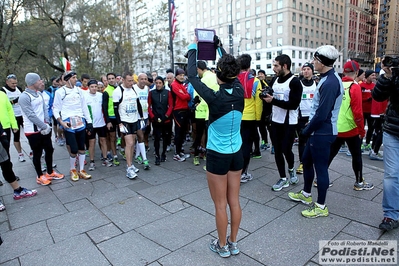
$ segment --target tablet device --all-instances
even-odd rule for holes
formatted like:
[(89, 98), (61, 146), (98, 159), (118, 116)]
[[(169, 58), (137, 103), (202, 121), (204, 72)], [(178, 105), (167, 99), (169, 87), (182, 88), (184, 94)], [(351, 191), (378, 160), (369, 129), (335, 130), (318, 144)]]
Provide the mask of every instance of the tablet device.
[(216, 33), (215, 30), (209, 29), (201, 29), (197, 28), (195, 29), (195, 33), (198, 42), (197, 57), (198, 60), (216, 60), (216, 50), (214, 44), (214, 37)]

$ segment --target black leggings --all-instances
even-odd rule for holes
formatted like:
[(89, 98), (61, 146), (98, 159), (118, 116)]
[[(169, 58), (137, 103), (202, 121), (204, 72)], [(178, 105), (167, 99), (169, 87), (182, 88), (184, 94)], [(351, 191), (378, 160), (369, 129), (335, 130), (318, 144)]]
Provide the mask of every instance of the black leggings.
[(346, 143), (351, 154), (352, 158), (352, 167), (356, 178), (356, 182), (362, 182), (363, 179), (362, 174), (362, 158), (361, 145), (362, 141), (359, 136), (356, 136), (347, 138), (337, 137), (333, 143), (332, 143), (330, 152), (329, 165), (330, 165), (332, 161), (339, 151), (341, 147), (344, 143)]
[(289, 125), (276, 123), (272, 122), (272, 126), (271, 127), (272, 131), (271, 135), (275, 153), (275, 160), (281, 179), (286, 177), (284, 156), (288, 165), (288, 169), (294, 169), (294, 155), (292, 151), (292, 147), (294, 142), (296, 125)]
[(184, 141), (187, 128), (189, 120), (189, 110), (175, 110), (173, 111), (175, 126), (175, 137), (174, 141), (175, 147), (175, 153), (178, 154), (183, 151), (182, 150), (182, 146)]
[(379, 117), (377, 118), (373, 118), (374, 121), (373, 126), (374, 130), (372, 140), (372, 148), (374, 152), (374, 153), (378, 153), (381, 146), (382, 145), (383, 133), (382, 129), (383, 117)]
[(246, 173), (248, 169), (248, 167), (250, 160), (250, 156), (252, 148), (252, 144), (254, 140), (254, 132), (257, 132), (256, 123), (257, 122), (253, 120), (247, 121), (249, 120), (242, 120), (241, 123), (241, 127), (240, 131), (242, 139), (242, 152), (244, 160), (244, 164), (243, 166), (242, 173)]
[(370, 113), (363, 113), (364, 119), (364, 125), (365, 127), (367, 122), (368, 129), (366, 135), (366, 144), (370, 144), (371, 139), (374, 131), (373, 120)]
[(9, 183), (12, 183), (16, 181), (16, 177), (14, 172), (13, 171), (13, 166), (10, 160), (11, 159), (9, 159), (5, 161), (0, 163), (1, 168), (4, 179)]
[(196, 123), (196, 137), (193, 144), (194, 152), (194, 156), (198, 156), (200, 152), (200, 150), (198, 149), (201, 144), (201, 141), (204, 134), (206, 134), (205, 132), (206, 128), (206, 124), (205, 119), (195, 119)]
[(166, 149), (168, 144), (168, 140), (170, 140), (170, 136), (169, 132), (170, 124), (172, 122), (165, 124), (166, 123), (161, 123), (153, 122), (152, 124), (153, 128), (154, 142), (155, 153), (159, 158), (160, 140), (162, 136), (163, 141), (163, 145), (162, 154), (165, 155)]
[(64, 134), (66, 139), (66, 144), (70, 146), (70, 150), (71, 154), (77, 154), (79, 150), (83, 151), (85, 150), (85, 146), (86, 130), (83, 130), (77, 131), (74, 133), (64, 130)]
[(302, 162), (302, 158), (304, 150), (306, 145), (307, 139), (307, 137), (305, 137), (301, 134), (300, 134), (301, 132), (305, 127), (309, 120), (309, 117), (301, 117), (298, 119), (298, 123), (296, 129), (296, 134), (298, 137), (298, 147), (299, 157), (299, 161)]
[(33, 153), (33, 159), (32, 159), (37, 176), (39, 177), (44, 174), (43, 173), (41, 169), (41, 156), (44, 149), (45, 153), (45, 160), (47, 167), (47, 173), (51, 174), (53, 172), (52, 165), (52, 158), (54, 149), (53, 148), (51, 140), (51, 131), (48, 135), (43, 135), (39, 133), (28, 135), (26, 135)]

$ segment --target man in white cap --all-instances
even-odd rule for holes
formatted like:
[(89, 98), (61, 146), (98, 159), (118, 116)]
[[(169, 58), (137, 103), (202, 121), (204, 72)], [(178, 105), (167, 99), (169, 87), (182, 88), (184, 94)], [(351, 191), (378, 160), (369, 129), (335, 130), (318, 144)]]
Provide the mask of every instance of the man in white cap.
[[(51, 132), (50, 119), (48, 115), (48, 111), (43, 97), (41, 93), (44, 89), (44, 83), (38, 74), (34, 73), (27, 73), (25, 79), (27, 87), (20, 97), (19, 102), (24, 120), (24, 131), (33, 152), (33, 162), (37, 175), (36, 182), (41, 185), (49, 185), (53, 179), (63, 179), (65, 175), (57, 173), (53, 169), (53, 148), (51, 138)], [(45, 151), (45, 160), (47, 167), (47, 173), (43, 174), (40, 161), (43, 150)]]
[[(324, 217), (330, 215), (325, 204), (327, 190), (329, 186), (328, 163), (329, 163), (330, 147), (336, 138), (338, 133), (337, 124), (338, 116), (344, 91), (343, 85), (341, 79), (333, 68), (334, 63), (339, 56), (339, 53), (336, 48), (330, 45), (325, 45), (316, 49), (312, 63), (315, 70), (319, 72), (321, 76), (320, 82), (317, 86), (313, 99), (308, 124), (301, 132), (303, 136), (308, 138), (302, 158), (304, 179), (304, 189), (297, 193), (292, 192), (288, 193), (290, 199), (310, 205), (308, 209), (302, 211), (302, 215), (309, 218)], [(318, 197), (316, 203), (312, 203), (311, 190), (315, 174), (315, 170), (317, 175), (317, 181)]]

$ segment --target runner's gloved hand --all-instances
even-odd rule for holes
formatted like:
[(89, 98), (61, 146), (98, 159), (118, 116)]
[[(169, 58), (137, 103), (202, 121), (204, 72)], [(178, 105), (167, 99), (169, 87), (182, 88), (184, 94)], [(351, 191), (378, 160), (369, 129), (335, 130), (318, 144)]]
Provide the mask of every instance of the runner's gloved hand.
[(91, 123), (87, 123), (86, 128), (86, 130), (89, 131), (87, 132), (91, 134), (93, 130), (93, 124)]
[(46, 124), (46, 128), (43, 129), (39, 132), (43, 135), (49, 135), (47, 134), (51, 133), (51, 129), (52, 129), (50, 125)]

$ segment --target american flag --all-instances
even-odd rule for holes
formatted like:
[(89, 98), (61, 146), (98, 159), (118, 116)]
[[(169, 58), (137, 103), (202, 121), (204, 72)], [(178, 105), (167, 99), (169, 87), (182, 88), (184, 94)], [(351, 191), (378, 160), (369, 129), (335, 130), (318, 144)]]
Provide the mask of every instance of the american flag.
[(170, 15), (171, 19), (172, 35), (172, 41), (175, 37), (176, 33), (176, 26), (177, 18), (176, 11), (175, 7), (174, 0), (170, 0)]

